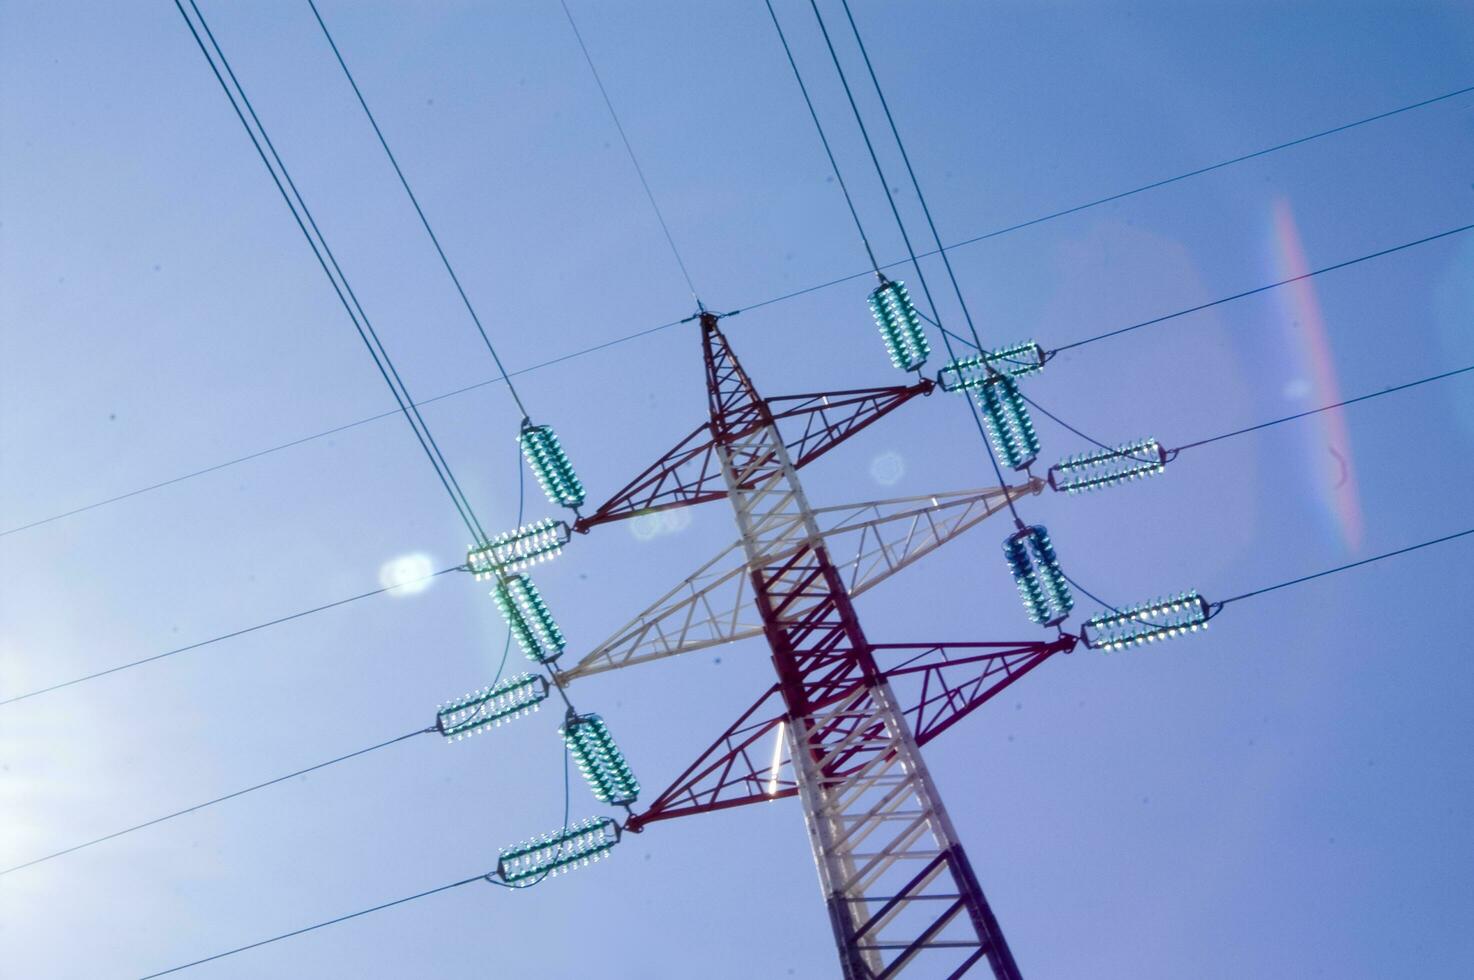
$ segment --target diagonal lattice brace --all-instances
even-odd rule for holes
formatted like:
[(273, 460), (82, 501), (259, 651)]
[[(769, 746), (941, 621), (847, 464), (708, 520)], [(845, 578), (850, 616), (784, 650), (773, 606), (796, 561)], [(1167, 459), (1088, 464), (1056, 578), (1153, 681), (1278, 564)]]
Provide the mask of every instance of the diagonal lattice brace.
[(896, 691), (918, 745), (924, 745), (957, 723), (977, 708), (1055, 654), (1072, 652), (1078, 640), (1067, 634), (1051, 642), (1015, 643), (874, 644), (871, 648), (882, 671)]
[[(875, 644), (871, 648), (886, 679), (890, 682), (919, 745), (929, 742), (1057, 653), (1071, 651), (1077, 641), (1069, 636), (1049, 642), (987, 643)], [(649, 823), (792, 796), (797, 792), (788, 751), (779, 726), (785, 724), (785, 712), (776, 684), (714, 741), (654, 802), (630, 819), (628, 829), (638, 831)], [(825, 760), (825, 769), (831, 776), (848, 777), (858, 774), (861, 758), (883, 733), (873, 722), (863, 677), (851, 673), (814, 704), (815, 717), (822, 720), (816, 736), (837, 746)], [(874, 765), (880, 760), (870, 757), (865, 764)]]
[(573, 529), (583, 533), (597, 525), (649, 513), (725, 498), (727, 493), (715, 455), (710, 422), (704, 423), (602, 505), (591, 515), (579, 518)]
[[(852, 590), (888, 575), (968, 525), (968, 511), (995, 512), (989, 497), (1009, 498), (1010, 490), (997, 490), (969, 503), (934, 501), (876, 519), (862, 513), (823, 524), (805, 495), (784, 436), (719, 329), (717, 314), (701, 314), (701, 327), (715, 448), (741, 537), (744, 563), (777, 675), (776, 693), (783, 703), (775, 756), (786, 744), (845, 980), (880, 980), (906, 971), (916, 976), (957, 978), (984, 961), (996, 980), (1020, 980), (1020, 972), (933, 781), (902, 704), (874, 656), (851, 600)], [(718, 789), (707, 802), (722, 802), (721, 787), (736, 786), (726, 802), (752, 796), (751, 731), (746, 731), (741, 754), (729, 741), (710, 750), (731, 760), (732, 766), (704, 764)], [(972, 700), (952, 677), (942, 695), (922, 702), (961, 710)], [(944, 670), (945, 650), (923, 652), (911, 675), (928, 679)], [(843, 574), (830, 551), (855, 554), (854, 564)], [(947, 520), (932, 512), (951, 506)]]
[(762, 622), (751, 601), (751, 581), (745, 570), (740, 542), (727, 547), (651, 605), (569, 669), (559, 672), (559, 681), (566, 682), (585, 676), (726, 643), (762, 633)]
[(958, 491), (859, 504), (815, 508), (813, 513), (823, 526), (824, 539), (851, 597), (860, 594), (1005, 508), (1009, 500), (1042, 493), (1046, 483), (1036, 477), (1027, 484), (1013, 487)]
[[(715, 441), (711, 422), (701, 425), (597, 509), (573, 524), (576, 531), (586, 532), (596, 526), (648, 513), (699, 504), (728, 496), (714, 453)], [(928, 378), (911, 385), (861, 389), (777, 397), (768, 402), (775, 419), (786, 423), (793, 433), (784, 437), (796, 468), (811, 462), (918, 395), (929, 395), (935, 386)], [(739, 484), (748, 490), (774, 470), (774, 456), (767, 451), (745, 462), (749, 475)], [(738, 416), (734, 426), (750, 429), (766, 423), (760, 411), (749, 411)]]
[[(776, 684), (771, 687), (720, 736), (655, 800), (644, 810), (630, 816), (625, 828), (636, 833), (651, 822), (797, 795), (797, 785), (791, 776), (780, 778), (787, 761), (787, 748), (782, 745), (780, 727), (784, 724), (785, 709)], [(774, 739), (779, 739), (781, 748), (774, 752)]]
[[(973, 527), (1006, 506), (1007, 498), (1039, 493), (1045, 484), (1037, 479), (1018, 487), (959, 491), (814, 509), (826, 546), (851, 597), (860, 595)], [(752, 605), (751, 582), (747, 575), (740, 543), (732, 544), (660, 598), (560, 676), (565, 681), (714, 646), (762, 634), (762, 621)], [(763, 521), (763, 547), (777, 560), (798, 554), (804, 533), (801, 520), (789, 509), (787, 495), (777, 495), (778, 505)], [(794, 598), (803, 607), (817, 601), (816, 595)]]
[(936, 384), (929, 379), (922, 379), (915, 384), (774, 397), (766, 400), (773, 420), (777, 424), (794, 468), (801, 468), (918, 395), (930, 395)]

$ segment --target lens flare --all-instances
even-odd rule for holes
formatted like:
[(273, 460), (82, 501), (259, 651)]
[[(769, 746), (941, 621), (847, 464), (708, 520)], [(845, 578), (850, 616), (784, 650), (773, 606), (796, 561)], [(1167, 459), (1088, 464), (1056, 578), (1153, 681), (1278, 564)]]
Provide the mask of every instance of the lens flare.
[[(1306, 446), (1305, 455), (1325, 515), (1348, 551), (1355, 552), (1363, 544), (1364, 524), (1349, 433), (1342, 408), (1315, 415), (1316, 423), (1305, 428), (1314, 443)], [(1333, 404), (1342, 399), (1328, 332), (1312, 280), (1307, 279), (1287, 285), (1281, 293), (1282, 313), (1290, 328), (1298, 371), (1287, 392), (1306, 391), (1312, 404)], [(1273, 207), (1274, 249), (1277, 277), (1281, 279), (1304, 275), (1310, 270), (1289, 201), (1279, 197)]]
[(668, 510), (644, 513), (633, 518), (628, 522), (631, 535), (638, 541), (648, 541), (661, 536), (677, 534), (690, 527), (692, 516), (689, 508), (676, 508)]
[(391, 595), (402, 596), (420, 593), (429, 588), (433, 580), (434, 566), (430, 556), (423, 554), (412, 554), (394, 558), (384, 563), (379, 570), (379, 580), (381, 587), (392, 590)]
[(870, 463), (869, 472), (872, 479), (878, 484), (884, 486), (892, 486), (899, 482), (905, 473), (905, 460), (899, 453), (892, 451), (887, 451), (875, 457)]

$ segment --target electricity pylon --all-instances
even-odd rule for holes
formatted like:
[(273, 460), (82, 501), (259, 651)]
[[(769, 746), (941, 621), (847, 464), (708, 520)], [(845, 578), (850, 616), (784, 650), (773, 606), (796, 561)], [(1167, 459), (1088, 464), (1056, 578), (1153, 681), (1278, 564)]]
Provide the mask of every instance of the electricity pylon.
[[(1070, 635), (1050, 642), (874, 644), (865, 636), (851, 599), (1004, 508), (1011, 497), (1041, 492), (1044, 482), (828, 508), (810, 506), (796, 471), (913, 397), (932, 393), (930, 379), (903, 386), (770, 398), (761, 398), (719, 328), (716, 314), (700, 315), (710, 419), (595, 512), (576, 523), (577, 530), (650, 512), (726, 498), (734, 509), (741, 538), (568, 670), (559, 673), (559, 682), (761, 634), (767, 638), (778, 681), (645, 810), (632, 813), (625, 828), (637, 832), (654, 821), (795, 795), (800, 796), (845, 978), (879, 980), (913, 968), (919, 977), (959, 977), (985, 962), (996, 978), (1018, 978), (1019, 970), (918, 749), (1050, 656), (1074, 648)], [(759, 744), (772, 731), (776, 744), (769, 760)]]

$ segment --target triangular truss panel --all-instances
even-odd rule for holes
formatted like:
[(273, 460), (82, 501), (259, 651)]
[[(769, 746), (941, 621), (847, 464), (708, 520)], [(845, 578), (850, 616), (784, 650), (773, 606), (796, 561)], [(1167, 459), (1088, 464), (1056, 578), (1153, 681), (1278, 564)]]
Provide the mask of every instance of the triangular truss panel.
[(857, 504), (815, 508), (814, 513), (822, 526), (825, 542), (851, 596), (859, 595), (1005, 508), (1009, 499), (1040, 493), (1046, 484), (1038, 478), (1018, 487), (958, 491)]
[(724, 498), (727, 492), (715, 455), (710, 422), (701, 425), (590, 515), (578, 519), (573, 528), (582, 532), (601, 524), (649, 513)]
[(929, 395), (936, 386), (929, 378), (908, 386), (896, 386), (774, 397), (768, 399), (768, 406), (783, 438), (794, 469), (801, 468), (918, 395)]
[(1070, 652), (1076, 645), (1075, 637), (1065, 636), (1051, 642), (995, 643), (873, 644), (871, 649), (881, 670), (894, 689), (919, 746), (924, 745), (953, 726), (977, 708), (1057, 653)]
[[(646, 514), (725, 498), (727, 491), (715, 454), (716, 439), (712, 422), (705, 422), (591, 514), (581, 518), (573, 525), (577, 531), (588, 531), (594, 526)], [(773, 415), (792, 431), (784, 436), (795, 467), (806, 465), (918, 395), (930, 394), (936, 385), (925, 378), (916, 384), (777, 397), (767, 401)], [(749, 490), (774, 470), (774, 454), (765, 447), (753, 458), (737, 461), (744, 471), (739, 486)], [(759, 424), (763, 415), (750, 405), (738, 404), (732, 425), (749, 429)]]
[[(700, 314), (710, 412), (709, 439), (741, 537), (558, 679), (562, 681), (762, 633), (767, 640), (778, 681), (644, 812), (630, 814), (625, 827), (788, 795), (800, 799), (845, 980), (886, 980), (904, 971), (919, 977), (960, 977), (978, 966), (1000, 980), (1019, 980), (1019, 971), (920, 753), (920, 739), (934, 737), (1067, 644), (888, 646), (877, 651), (861, 627), (852, 599), (1004, 508), (1014, 496), (1040, 492), (1043, 483), (817, 509), (809, 504), (796, 469), (931, 385), (927, 382), (888, 392), (879, 389), (766, 401), (760, 398), (711, 313)], [(698, 432), (687, 440), (682, 466), (702, 458), (701, 472), (711, 472)], [(647, 470), (640, 493), (672, 493)], [(796, 437), (779, 426), (806, 419)]]
[[(1067, 636), (1051, 642), (986, 643), (872, 644), (872, 652), (920, 746), (937, 737), (1053, 655), (1074, 649), (1076, 639)], [(628, 829), (636, 831), (653, 822), (788, 797), (797, 792), (785, 736), (786, 717), (775, 685), (713, 742), (654, 802), (631, 818)], [(827, 689), (830, 693), (815, 703), (815, 715), (825, 717), (832, 732), (843, 732), (842, 748), (831, 756), (833, 775), (853, 775), (855, 753), (881, 732), (854, 730), (857, 723), (872, 716), (863, 677), (846, 668), (852, 661), (837, 657), (828, 680), (820, 678), (813, 690)]]
[[(851, 596), (862, 594), (1005, 507), (1008, 498), (1042, 491), (1043, 482), (1036, 480), (1018, 487), (969, 490), (813, 509), (830, 556)], [(752, 604), (752, 584), (744, 564), (741, 542), (725, 549), (560, 675), (565, 681), (760, 635), (764, 626)], [(798, 552), (804, 536), (799, 507), (785, 480), (769, 481), (770, 486), (756, 492), (754, 532), (765, 552), (778, 556)]]

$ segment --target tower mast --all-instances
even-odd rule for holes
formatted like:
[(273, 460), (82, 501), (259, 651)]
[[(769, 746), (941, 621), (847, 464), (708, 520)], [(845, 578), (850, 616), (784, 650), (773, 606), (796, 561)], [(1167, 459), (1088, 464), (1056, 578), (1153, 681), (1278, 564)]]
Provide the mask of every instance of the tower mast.
[[(920, 975), (958, 977), (984, 961), (999, 980), (1021, 976), (888, 681), (878, 668), (847, 591), (833, 562), (769, 407), (757, 393), (711, 313), (700, 316), (715, 451), (736, 517), (754, 595), (786, 709), (786, 736), (823, 892), (846, 980), (888, 979), (913, 966)], [(793, 549), (793, 522), (799, 522), (800, 547)], [(846, 689), (851, 693), (837, 701), (830, 694)]]

